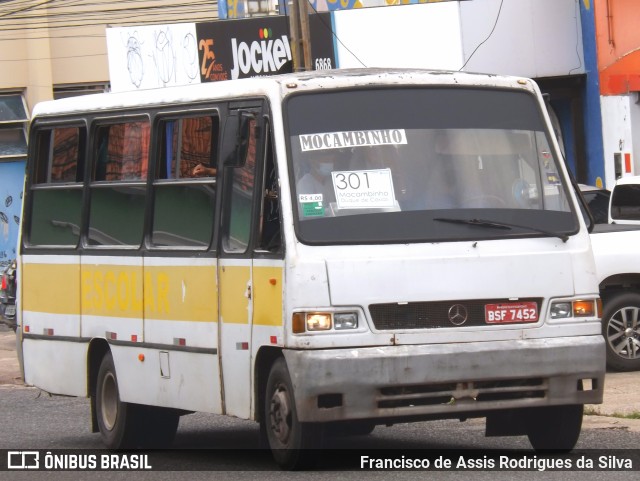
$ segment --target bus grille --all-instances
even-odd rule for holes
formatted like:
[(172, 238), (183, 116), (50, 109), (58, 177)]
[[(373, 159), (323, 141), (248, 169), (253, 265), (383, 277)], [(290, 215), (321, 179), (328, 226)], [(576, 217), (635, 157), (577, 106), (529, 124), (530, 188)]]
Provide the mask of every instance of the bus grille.
[[(483, 299), (481, 300), (462, 300), (425, 302), (370, 304), (369, 309), (375, 328), (381, 330), (426, 329), (477, 326), (487, 326), (485, 319), (485, 304), (503, 304), (515, 301), (507, 299)], [(459, 323), (450, 320), (451, 314), (456, 314), (456, 308), (461, 312), (466, 312), (466, 321)], [(516, 302), (535, 302), (540, 316), (541, 298), (521, 298)]]
[(463, 402), (481, 403), (485, 402), (540, 398), (547, 396), (548, 388), (548, 380), (540, 378), (527, 378), (495, 381), (483, 381), (400, 386), (380, 388), (377, 403), (379, 408), (398, 408), (419, 406), (456, 404)]

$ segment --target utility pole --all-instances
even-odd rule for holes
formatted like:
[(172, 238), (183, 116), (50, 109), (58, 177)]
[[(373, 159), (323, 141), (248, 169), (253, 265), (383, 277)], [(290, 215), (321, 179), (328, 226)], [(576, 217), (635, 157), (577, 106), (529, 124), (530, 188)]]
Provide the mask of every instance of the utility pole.
[(295, 72), (312, 70), (311, 49), (309, 23), (309, 16), (308, 0), (289, 0), (289, 23), (291, 35), (292, 53), (294, 68)]

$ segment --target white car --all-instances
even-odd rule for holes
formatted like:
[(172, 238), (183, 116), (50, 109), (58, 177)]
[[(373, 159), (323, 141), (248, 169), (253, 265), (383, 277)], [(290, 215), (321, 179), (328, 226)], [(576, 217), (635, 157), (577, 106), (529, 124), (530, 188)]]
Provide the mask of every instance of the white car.
[(595, 225), (590, 233), (603, 306), (602, 321), (602, 332), (606, 341), (607, 367), (619, 371), (631, 371), (640, 370), (640, 258), (638, 251), (640, 240), (640, 212), (640, 177), (624, 177), (618, 181), (612, 192), (602, 188), (584, 185), (578, 185), (595, 221)]
[(640, 224), (640, 176), (628, 176), (618, 179), (612, 191), (609, 209), (609, 215), (608, 222), (618, 224)]

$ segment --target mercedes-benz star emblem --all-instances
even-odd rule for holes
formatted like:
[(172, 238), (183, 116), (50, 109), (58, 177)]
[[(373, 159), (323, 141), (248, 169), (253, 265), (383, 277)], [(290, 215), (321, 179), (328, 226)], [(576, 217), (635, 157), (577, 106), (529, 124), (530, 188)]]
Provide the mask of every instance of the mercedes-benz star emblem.
[(450, 307), (448, 313), (448, 317), (450, 322), (455, 325), (459, 326), (465, 323), (468, 317), (468, 313), (466, 307), (460, 304), (455, 304)]

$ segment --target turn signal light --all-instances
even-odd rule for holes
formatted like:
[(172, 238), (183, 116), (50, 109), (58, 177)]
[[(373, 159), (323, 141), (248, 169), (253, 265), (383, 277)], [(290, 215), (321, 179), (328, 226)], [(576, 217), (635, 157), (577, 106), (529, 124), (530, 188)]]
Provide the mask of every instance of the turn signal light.
[(592, 300), (585, 301), (579, 300), (573, 302), (573, 313), (574, 317), (596, 317), (596, 309), (595, 302)]
[(292, 327), (293, 333), (298, 334), (305, 332), (305, 313), (299, 312), (293, 313), (292, 322)]

